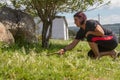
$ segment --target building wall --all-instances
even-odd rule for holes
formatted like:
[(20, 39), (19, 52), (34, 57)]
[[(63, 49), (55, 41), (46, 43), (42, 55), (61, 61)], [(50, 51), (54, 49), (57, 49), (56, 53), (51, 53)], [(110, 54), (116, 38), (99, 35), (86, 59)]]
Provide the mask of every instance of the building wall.
[[(50, 38), (56, 39), (60, 39), (67, 40), (68, 38), (68, 27), (65, 22), (64, 19), (65, 18), (57, 18), (53, 20), (52, 33), (52, 37)], [(39, 29), (38, 27), (39, 30), (36, 32), (40, 34), (42, 33), (42, 28), (43, 24), (42, 21), (39, 25)]]

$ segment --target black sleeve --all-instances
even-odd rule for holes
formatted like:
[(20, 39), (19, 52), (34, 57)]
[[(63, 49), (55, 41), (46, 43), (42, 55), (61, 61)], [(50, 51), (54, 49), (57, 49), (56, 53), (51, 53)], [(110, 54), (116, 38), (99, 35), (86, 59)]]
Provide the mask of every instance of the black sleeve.
[(96, 22), (98, 21), (92, 20), (88, 20), (86, 23), (86, 27), (88, 31), (94, 31), (98, 23)]
[(79, 39), (83, 40), (85, 36), (85, 31), (81, 29), (77, 32), (75, 39)]

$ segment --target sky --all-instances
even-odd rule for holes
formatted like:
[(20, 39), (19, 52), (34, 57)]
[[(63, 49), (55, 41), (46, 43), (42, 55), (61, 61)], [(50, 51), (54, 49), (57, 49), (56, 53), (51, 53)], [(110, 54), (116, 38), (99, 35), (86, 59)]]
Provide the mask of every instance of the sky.
[[(88, 19), (93, 19), (98, 20), (98, 15), (100, 15), (100, 23), (103, 24), (109, 24), (120, 23), (120, 0), (110, 0), (111, 2), (109, 5), (103, 6), (97, 9), (90, 11), (85, 12), (86, 15)], [(63, 14), (63, 16), (65, 16), (67, 20), (68, 24), (68, 26), (75, 26), (73, 16), (74, 14), (69, 13), (67, 14)], [(109, 0), (105, 0), (103, 1), (107, 1)]]

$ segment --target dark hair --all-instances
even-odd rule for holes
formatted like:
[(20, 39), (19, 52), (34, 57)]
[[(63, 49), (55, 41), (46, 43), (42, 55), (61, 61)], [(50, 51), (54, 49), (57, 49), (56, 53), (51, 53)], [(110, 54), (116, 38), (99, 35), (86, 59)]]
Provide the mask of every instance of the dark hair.
[(80, 23), (83, 24), (87, 18), (85, 14), (81, 11), (80, 11), (76, 13), (75, 12), (74, 17), (80, 17), (78, 18), (82, 17), (83, 19), (84, 20)]

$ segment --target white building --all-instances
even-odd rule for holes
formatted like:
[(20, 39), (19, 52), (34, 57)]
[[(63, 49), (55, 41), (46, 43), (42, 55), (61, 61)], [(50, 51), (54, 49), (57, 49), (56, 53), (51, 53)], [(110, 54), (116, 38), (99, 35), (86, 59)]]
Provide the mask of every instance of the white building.
[[(68, 35), (68, 25), (66, 20), (64, 16), (57, 16), (53, 21), (52, 31), (52, 35), (51, 38), (55, 39), (59, 39), (68, 40), (69, 36)], [(42, 28), (43, 24), (44, 23), (40, 22), (38, 27), (38, 31), (37, 32), (41, 34), (42, 32)]]

